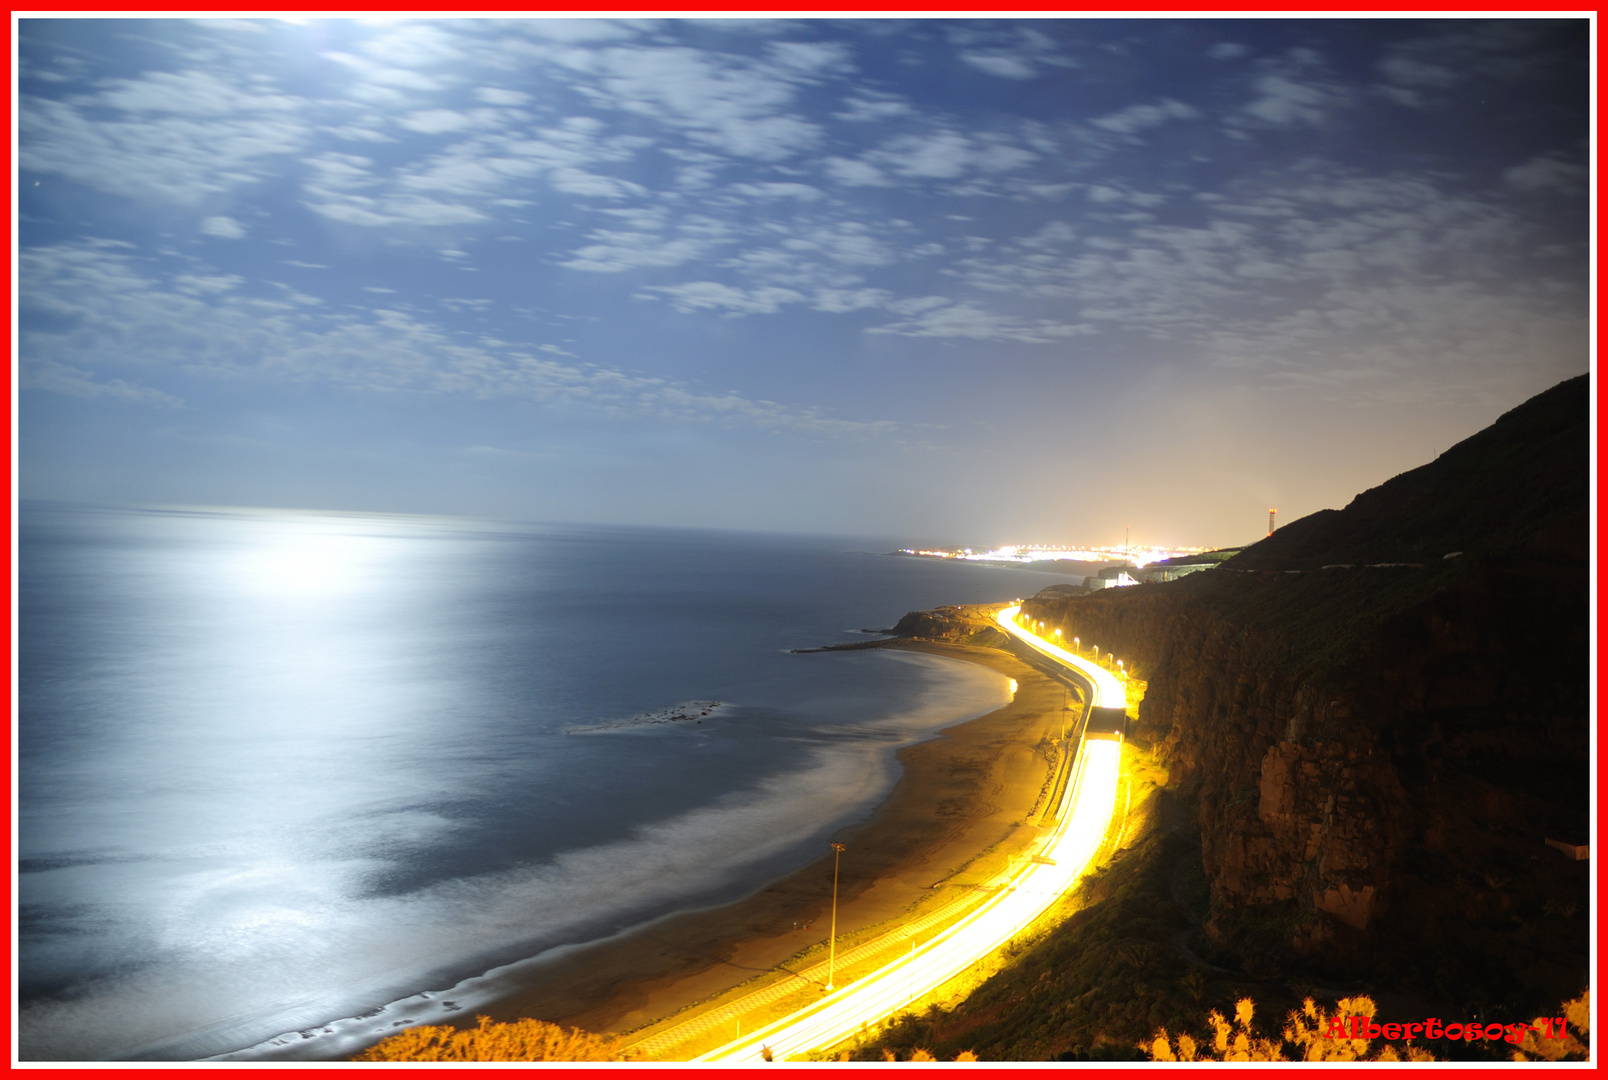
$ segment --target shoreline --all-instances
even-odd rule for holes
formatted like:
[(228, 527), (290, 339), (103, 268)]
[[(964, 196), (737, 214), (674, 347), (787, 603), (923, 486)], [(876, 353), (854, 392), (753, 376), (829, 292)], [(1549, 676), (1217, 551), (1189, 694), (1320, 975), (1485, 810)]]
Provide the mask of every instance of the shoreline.
[[(1009, 704), (897, 751), (903, 775), (868, 821), (833, 834), (846, 848), (840, 870), (837, 919), (840, 944), (954, 899), (954, 885), (988, 872), (1038, 835), (1031, 818), (1051, 777), (1054, 760), (1043, 751), (1042, 740), (1058, 732), (1064, 687), (1001, 650), (905, 639), (875, 647), (903, 649), (980, 664), (1017, 681), (1017, 693)], [(640, 1035), (674, 1017), (678, 1023), (741, 985), (786, 971), (787, 961), (824, 942), (831, 897), (832, 859), (830, 853), (730, 904), (673, 914), (610, 939), (574, 948), (532, 969), (521, 988), (472, 1010), (501, 1021), (530, 1017), (599, 1033)]]

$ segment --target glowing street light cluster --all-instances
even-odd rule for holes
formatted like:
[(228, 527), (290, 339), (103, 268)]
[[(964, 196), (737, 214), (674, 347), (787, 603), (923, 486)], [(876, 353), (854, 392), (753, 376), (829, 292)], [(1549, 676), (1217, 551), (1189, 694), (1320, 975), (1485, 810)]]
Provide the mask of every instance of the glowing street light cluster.
[(968, 549), (901, 549), (902, 554), (928, 557), (977, 561), (1027, 563), (1048, 560), (1067, 560), (1087, 562), (1105, 562), (1120, 561), (1142, 566), (1166, 559), (1198, 554), (1211, 549), (1184, 547), (1145, 547), (1127, 544), (1109, 547), (1075, 547), (1044, 545), (1005, 545), (986, 551)]
[[(954, 979), (1023, 931), (1069, 889), (1099, 849), (1112, 816), (1118, 784), (1122, 736), (1114, 733), (1087, 733), (1078, 751), (1056, 827), (1017, 868), (1009, 869), (993, 883), (998, 891), (978, 908), (902, 958), (832, 992), (815, 1003), (695, 1059), (699, 1061), (740, 1061), (781, 1060), (830, 1047)], [(1019, 606), (1000, 611), (998, 621), (1013, 635), (1077, 671), (1093, 684), (1091, 707), (1121, 707), (1125, 702), (1125, 688), (1113, 674), (1058, 647), (1014, 623)]]

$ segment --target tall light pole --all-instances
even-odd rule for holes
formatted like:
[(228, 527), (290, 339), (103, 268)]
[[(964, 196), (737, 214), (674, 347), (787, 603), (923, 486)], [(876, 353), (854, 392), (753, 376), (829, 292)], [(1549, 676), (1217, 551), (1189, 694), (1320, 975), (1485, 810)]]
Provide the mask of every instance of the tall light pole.
[(834, 851), (834, 870), (832, 911), (830, 924), (829, 949), (829, 973), (828, 980), (825, 990), (830, 991), (835, 990), (835, 930), (838, 875), (838, 867), (841, 854), (845, 848), (841, 843), (833, 842), (829, 845)]

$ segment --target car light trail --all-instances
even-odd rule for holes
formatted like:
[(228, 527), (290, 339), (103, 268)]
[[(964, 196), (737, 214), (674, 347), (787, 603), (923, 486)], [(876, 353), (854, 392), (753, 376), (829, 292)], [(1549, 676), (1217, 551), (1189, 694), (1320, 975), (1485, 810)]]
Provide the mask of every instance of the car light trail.
[[(1082, 740), (1056, 829), (1030, 850), (1020, 869), (1008, 872), (995, 881), (998, 892), (978, 908), (906, 956), (836, 990), (815, 1003), (695, 1059), (699, 1061), (760, 1061), (767, 1050), (776, 1061), (831, 1047), (958, 976), (1023, 931), (1069, 889), (1099, 849), (1112, 816), (1118, 784), (1121, 753), (1121, 735), (1091, 733)], [(1095, 687), (1093, 705), (1111, 707), (1124, 702), (1125, 689), (1115, 676), (1025, 631), (1010, 621), (1019, 609), (1007, 607), (998, 618), (1013, 634), (1084, 675)]]
[(1010, 606), (997, 613), (996, 620), (1002, 628), (1038, 651), (1047, 655), (1076, 670), (1095, 684), (1095, 695), (1091, 705), (1097, 707), (1121, 707), (1126, 705), (1126, 689), (1121, 680), (1111, 672), (1034, 634), (1014, 621), (1020, 610), (1020, 606)]

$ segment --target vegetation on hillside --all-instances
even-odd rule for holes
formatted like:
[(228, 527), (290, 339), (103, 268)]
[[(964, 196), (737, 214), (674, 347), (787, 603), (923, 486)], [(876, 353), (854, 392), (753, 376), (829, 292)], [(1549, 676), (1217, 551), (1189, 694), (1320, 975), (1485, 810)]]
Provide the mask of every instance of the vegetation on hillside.
[(1244, 547), (1233, 547), (1179, 556), (1149, 563), (1147, 567), (1161, 567), (1212, 564), (1220, 564), (1240, 553)]
[(492, 1022), (488, 1016), (478, 1016), (478, 1027), (459, 1029), (449, 1026), (424, 1026), (407, 1029), (368, 1048), (352, 1060), (395, 1062), (531, 1062), (538, 1061), (601, 1062), (629, 1060), (629, 1056), (622, 1053), (620, 1040), (527, 1018), (505, 1023)]

